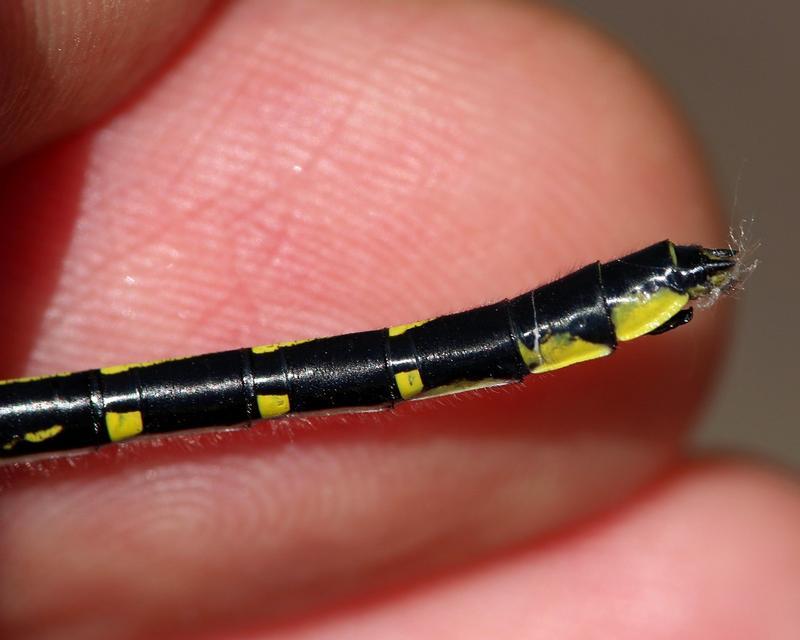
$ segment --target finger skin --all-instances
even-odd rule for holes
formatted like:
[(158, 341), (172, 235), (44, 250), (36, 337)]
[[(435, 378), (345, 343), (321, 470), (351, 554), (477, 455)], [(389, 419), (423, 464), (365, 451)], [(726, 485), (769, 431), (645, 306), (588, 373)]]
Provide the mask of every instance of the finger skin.
[[(612, 258), (662, 238), (713, 244), (719, 237), (713, 194), (692, 142), (662, 96), (635, 64), (597, 34), (545, 8), (493, 3), (414, 4), (263, 2), (235, 2), (144, 96), (96, 129), (12, 168), (1, 189), (21, 230), (0, 254), (11, 274), (2, 296), (24, 302), (9, 315), (14, 338), (4, 347), (23, 373), (68, 370), (378, 327), (454, 311), (519, 293), (593, 260)], [(551, 530), (608, 505), (669, 465), (704, 396), (725, 333), (713, 311), (679, 332), (625, 346), (613, 358), (532, 380), (518, 388), (399, 408), (393, 414), (281, 422), (252, 429), (133, 443), (76, 457), (0, 468), (0, 619), (11, 637), (104, 637), (123, 626), (131, 638), (275, 619), (336, 598), (432, 571)]]
[(463, 640), (498, 638), (589, 640), (596, 638), (672, 640), (702, 640), (707, 638), (793, 640), (800, 625), (800, 545), (800, 497), (797, 482), (770, 471), (733, 463), (716, 463), (685, 469), (599, 522), (484, 565), (381, 598), (374, 598), (304, 623), (288, 625), (277, 631), (226, 636), (244, 640), (279, 638), (286, 640), (380, 639), (384, 640), (456, 638)]
[(98, 117), (122, 100), (164, 61), (197, 25), (211, 4), (211, 0), (171, 0), (167, 2), (142, 2), (138, 0), (116, 0), (112, 2), (93, 2), (89, 0), (12, 0), (0, 4), (0, 165)]

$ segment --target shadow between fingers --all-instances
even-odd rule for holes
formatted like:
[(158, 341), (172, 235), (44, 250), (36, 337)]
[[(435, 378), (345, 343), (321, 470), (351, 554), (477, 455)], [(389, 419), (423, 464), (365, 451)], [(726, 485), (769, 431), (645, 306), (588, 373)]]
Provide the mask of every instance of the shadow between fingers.
[(55, 146), (17, 161), (0, 173), (0, 219), (6, 231), (0, 235), (0, 351), (0, 380), (22, 375), (52, 296), (56, 288), (66, 252), (71, 240), (79, 212), (90, 148), (89, 136), (80, 136), (67, 139)]

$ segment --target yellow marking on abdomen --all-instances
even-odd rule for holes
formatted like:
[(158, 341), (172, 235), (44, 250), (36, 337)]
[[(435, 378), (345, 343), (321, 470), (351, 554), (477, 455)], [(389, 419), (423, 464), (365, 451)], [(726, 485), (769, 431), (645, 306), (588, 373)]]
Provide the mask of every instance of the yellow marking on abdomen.
[(309, 342), (313, 339), (300, 339), (298, 340), (288, 341), (272, 344), (255, 346), (250, 350), (255, 354), (261, 354), (274, 352), (281, 348), (288, 347), (308, 342)]
[(404, 371), (395, 374), (394, 378), (402, 398), (405, 400), (412, 398), (420, 394), (424, 389), (424, 385), (421, 379), (420, 371), (417, 369)]
[(72, 375), (72, 372), (64, 372), (62, 373), (50, 374), (38, 376), (32, 376), (12, 379), (4, 380), (0, 380), (0, 386), (18, 383), (24, 383), (69, 376)]
[(107, 375), (111, 375), (127, 371), (133, 368), (147, 366), (152, 363), (136, 363), (138, 364), (116, 365), (101, 368), (100, 370), (101, 374)]
[(140, 411), (132, 411), (128, 412), (106, 412), (105, 419), (108, 434), (111, 441), (115, 442), (128, 439), (140, 434), (143, 430), (143, 419)]
[(23, 437), (25, 441), (33, 443), (38, 443), (54, 437), (63, 431), (63, 425), (54, 425), (46, 429), (39, 430), (34, 432), (25, 433)]
[(617, 339), (621, 341), (631, 340), (646, 334), (659, 327), (671, 318), (685, 306), (689, 300), (689, 295), (676, 292), (668, 288), (662, 288), (651, 294), (640, 293), (633, 299), (619, 303), (612, 308), (611, 315)]
[(540, 354), (535, 349), (531, 349), (520, 340), (518, 340), (517, 344), (519, 352), (523, 361), (530, 370), (532, 370), (536, 367), (541, 364)]
[(32, 432), (25, 433), (22, 437), (15, 435), (12, 440), (2, 445), (2, 449), (8, 451), (13, 449), (19, 441), (24, 440), (31, 443), (39, 443), (49, 439), (57, 435), (63, 431), (63, 426), (57, 424), (48, 428)]
[(111, 375), (128, 371), (135, 368), (143, 368), (168, 362), (171, 362), (189, 359), (189, 357), (176, 357), (150, 361), (120, 365), (107, 366), (100, 369), (101, 374), (107, 375)]
[(503, 385), (510, 383), (512, 380), (488, 378), (481, 380), (461, 380), (429, 389), (423, 392), (421, 397), (428, 398), (447, 395), (476, 390)]
[(676, 251), (674, 243), (668, 241), (668, 248), (673, 266), (678, 267), (678, 260)]
[(290, 412), (290, 405), (289, 396), (285, 394), (276, 394), (274, 395), (257, 395), (257, 402), (260, 414), (262, 418), (273, 418)]
[(533, 369), (533, 373), (541, 373), (555, 370), (575, 364), (609, 355), (612, 351), (611, 347), (603, 344), (593, 343), (567, 333), (557, 333), (542, 341), (540, 348), (542, 363)]
[(405, 324), (397, 325), (388, 328), (388, 335), (391, 337), (395, 337), (401, 335), (410, 329), (423, 325), (430, 320), (422, 320)]

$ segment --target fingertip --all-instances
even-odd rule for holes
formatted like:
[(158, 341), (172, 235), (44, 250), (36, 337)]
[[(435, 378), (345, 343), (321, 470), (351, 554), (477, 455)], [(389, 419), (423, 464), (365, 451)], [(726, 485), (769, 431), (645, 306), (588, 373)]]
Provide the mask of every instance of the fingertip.
[(29, 2), (5, 2), (0, 5), (0, 58), (4, 61), (0, 89), (0, 164), (5, 163), (92, 121), (117, 104), (154, 71), (197, 24), (210, 6), (212, 0), (147, 3), (124, 1), (101, 3), (78, 0), (42, 1)]

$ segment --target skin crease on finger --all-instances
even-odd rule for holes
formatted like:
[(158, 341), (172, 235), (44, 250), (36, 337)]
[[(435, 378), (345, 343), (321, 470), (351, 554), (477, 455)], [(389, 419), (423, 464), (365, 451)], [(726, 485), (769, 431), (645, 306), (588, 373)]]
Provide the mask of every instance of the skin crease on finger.
[[(0, 252), (9, 276), (3, 296), (41, 314), (8, 321), (25, 352), (9, 375), (78, 369), (384, 326), (450, 312), (513, 295), (596, 259), (608, 259), (667, 237), (679, 242), (720, 243), (721, 235), (712, 188), (691, 139), (660, 93), (631, 59), (589, 29), (542, 6), (495, 3), (251, 2), (230, 3), (164, 73), (98, 126), (8, 168), (0, 191), (20, 232)], [(699, 409), (726, 331), (715, 309), (678, 332), (624, 346), (614, 357), (532, 380), (520, 387), (401, 407), (389, 414), (282, 421), (252, 429), (125, 444), (72, 458), (0, 467), (0, 629), (4, 638), (151, 637), (274, 620), (327, 601), (426, 574), (535, 537), (608, 505), (665, 468)]]

